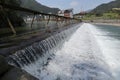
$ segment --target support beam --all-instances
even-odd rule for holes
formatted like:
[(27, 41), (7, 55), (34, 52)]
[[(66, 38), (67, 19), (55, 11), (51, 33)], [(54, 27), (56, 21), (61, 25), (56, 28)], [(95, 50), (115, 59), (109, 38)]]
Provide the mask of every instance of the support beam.
[(35, 16), (35, 14), (34, 14), (31, 24), (31, 31), (33, 28), (33, 24)]
[(56, 23), (58, 27), (58, 17), (56, 17)]
[(65, 22), (65, 26), (67, 26), (68, 22), (66, 17)]
[(14, 35), (16, 35), (16, 31), (10, 20), (6, 14), (4, 9), (1, 5), (0, 7), (3, 13), (6, 18), (9, 25)]
[(47, 22), (47, 26), (49, 24), (51, 16), (50, 18), (50, 15)]
[(48, 20), (46, 24), (47, 32), (51, 33), (51, 30), (49, 26), (48, 25), (50, 21), (50, 17), (51, 18), (49, 14), (48, 19)]
[(16, 31), (11, 22), (9, 18), (7, 16), (7, 20), (10, 27), (14, 35), (16, 35)]

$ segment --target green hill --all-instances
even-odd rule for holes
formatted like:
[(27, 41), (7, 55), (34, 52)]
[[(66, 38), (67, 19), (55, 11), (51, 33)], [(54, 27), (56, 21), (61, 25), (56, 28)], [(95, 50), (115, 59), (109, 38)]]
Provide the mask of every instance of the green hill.
[(21, 0), (21, 5), (22, 7), (34, 10), (46, 13), (50, 13), (55, 14), (61, 9), (55, 8), (51, 8), (43, 5), (39, 3), (35, 0)]
[(100, 5), (91, 11), (92, 13), (101, 14), (112, 11), (113, 8), (120, 8), (120, 0), (116, 0), (105, 4)]

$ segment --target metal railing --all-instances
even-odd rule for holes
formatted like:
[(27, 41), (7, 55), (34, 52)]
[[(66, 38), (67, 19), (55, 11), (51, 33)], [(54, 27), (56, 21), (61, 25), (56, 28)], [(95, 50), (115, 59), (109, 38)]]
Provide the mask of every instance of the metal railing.
[[(44, 13), (37, 11), (25, 8), (18, 6), (11, 5), (0, 3), (0, 8), (5, 15), (6, 13), (6, 9), (18, 11), (29, 13), (34, 15), (30, 16), (32, 15), (29, 15), (24, 17), (25, 22), (31, 21), (31, 22), (30, 26), (32, 30), (34, 21), (42, 21), (42, 20), (46, 21), (46, 25), (48, 25), (51, 19), (52, 20), (57, 22), (55, 23), (62, 22), (60, 23), (64, 22), (66, 24), (64, 25), (70, 24), (76, 22), (80, 22), (81, 20), (73, 18), (61, 16), (54, 14), (50, 14)], [(5, 16), (10, 27), (14, 35), (16, 35), (16, 31), (8, 16), (6, 14)], [(37, 15), (38, 17), (39, 15), (39, 19), (35, 19)], [(31, 16), (30, 20), (27, 20), (28, 18), (29, 17)]]

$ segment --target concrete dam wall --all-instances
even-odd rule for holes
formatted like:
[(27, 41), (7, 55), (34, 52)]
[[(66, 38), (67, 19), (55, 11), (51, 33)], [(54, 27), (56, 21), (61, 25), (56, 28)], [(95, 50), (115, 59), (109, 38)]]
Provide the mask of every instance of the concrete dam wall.
[[(17, 45), (15, 44), (11, 46), (5, 47), (7, 48), (2, 48), (0, 51), (1, 54), (0, 59), (1, 59), (0, 62), (0, 74), (1, 78), (0, 79), (3, 80), (10, 80), (8, 79), (17, 80), (25, 80), (23, 79), (32, 80), (39, 80), (26, 72), (27, 71), (22, 70), (22, 67), (31, 64), (31, 63), (37, 61), (40, 57), (41, 59), (43, 64), (41, 65), (45, 65), (47, 63), (44, 63), (44, 59), (41, 57), (45, 57), (46, 54), (49, 57), (46, 57), (46, 58), (48, 62), (51, 58), (49, 56), (54, 56), (54, 54), (47, 54), (50, 53), (52, 51), (56, 51), (51, 49), (54, 47), (55, 48), (57, 46), (61, 46), (57, 44), (65, 42), (63, 41), (65, 40), (76, 30), (78, 26), (75, 26), (78, 24), (72, 24), (67, 26), (61, 27), (60, 27), (56, 29), (56, 27), (50, 29), (49, 28), (50, 32), (46, 31), (46, 29), (43, 30), (41, 35), (41, 33), (38, 33), (41, 31), (37, 31), (39, 32), (34, 33), (36, 37), (34, 37), (33, 33), (29, 35), (23, 35), (21, 36), (33, 36), (30, 38), (26, 39), (23, 41), (21, 37), (20, 39), (18, 35), (18, 37), (21, 41)], [(13, 41), (10, 43), (14, 43), (14, 39)], [(36, 33), (38, 34), (36, 36)], [(51, 23), (50, 25), (52, 26)], [(10, 44), (9, 40), (8, 41)]]

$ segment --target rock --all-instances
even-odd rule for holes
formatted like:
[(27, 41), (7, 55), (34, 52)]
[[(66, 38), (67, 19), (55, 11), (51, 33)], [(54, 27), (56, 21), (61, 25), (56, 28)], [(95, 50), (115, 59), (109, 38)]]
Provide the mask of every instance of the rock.
[(16, 68), (12, 66), (8, 65), (4, 57), (0, 55), (0, 80), (40, 80), (32, 76), (26, 72), (18, 68)]
[(40, 80), (32, 76), (26, 72), (18, 68), (14, 68), (12, 69), (5, 74), (0, 80)]
[(9, 66), (6, 62), (5, 58), (4, 57), (0, 55), (0, 76), (4, 75), (11, 67), (12, 66)]

